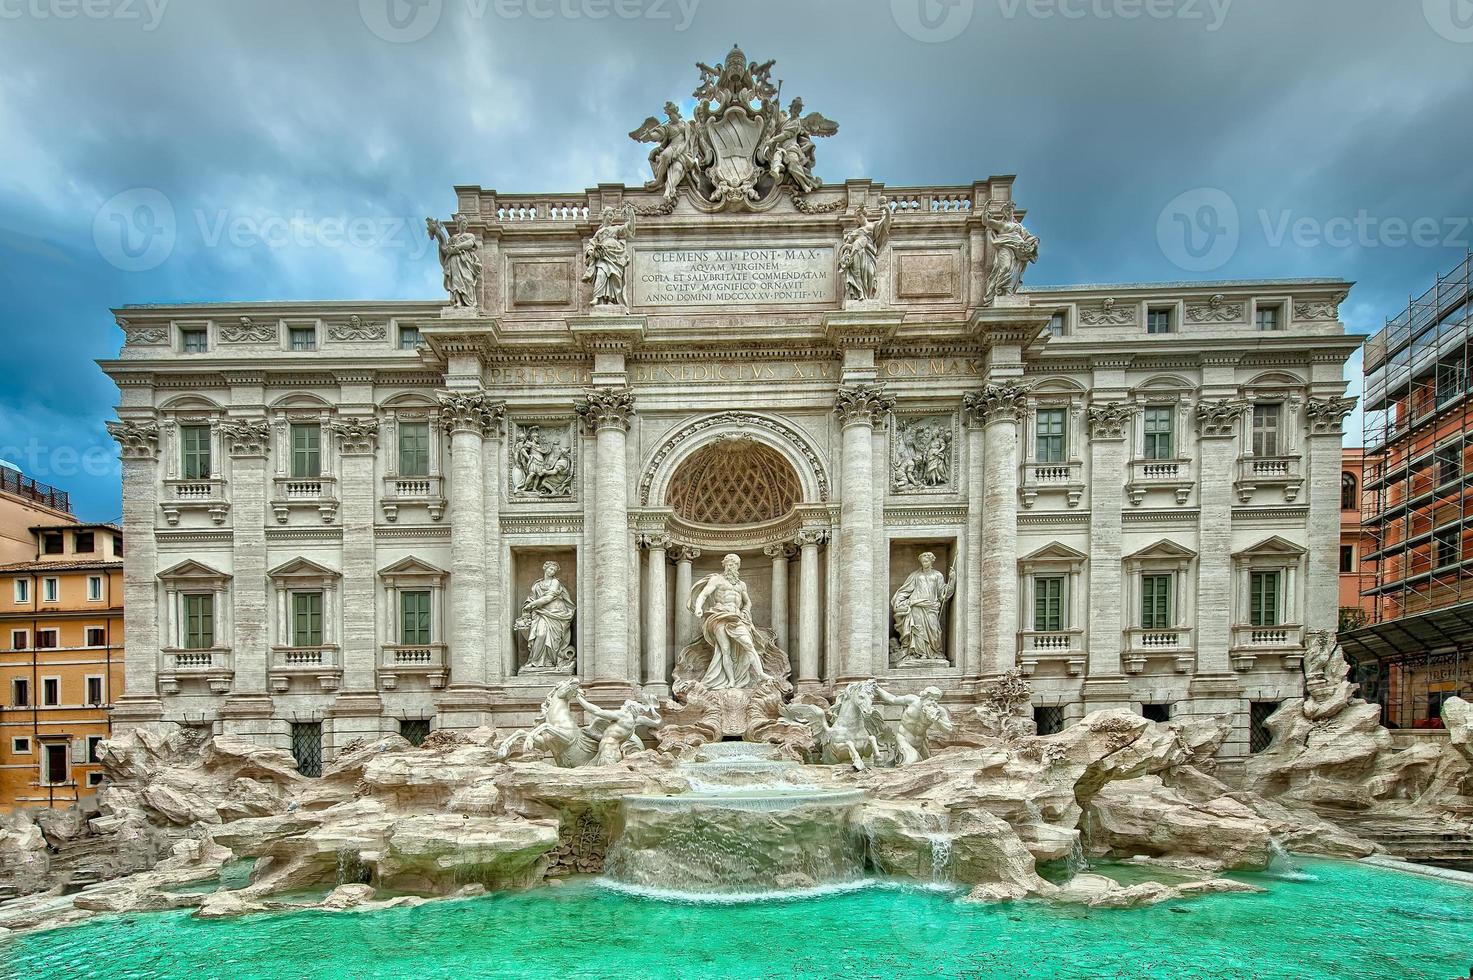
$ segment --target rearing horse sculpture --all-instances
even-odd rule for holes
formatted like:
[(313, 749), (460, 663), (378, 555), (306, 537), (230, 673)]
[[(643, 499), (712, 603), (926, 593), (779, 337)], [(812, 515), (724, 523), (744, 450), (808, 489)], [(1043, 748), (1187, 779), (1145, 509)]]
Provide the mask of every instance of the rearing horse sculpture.
[(538, 751), (549, 751), (558, 767), (571, 768), (585, 764), (594, 758), (598, 751), (598, 740), (585, 733), (574, 717), (573, 706), (582, 693), (578, 678), (569, 678), (555, 687), (544, 701), (533, 728), (516, 732), (503, 743), (497, 756), (504, 761), (518, 745), (522, 754)]
[(866, 758), (873, 765), (884, 764), (893, 738), (874, 705), (877, 682), (872, 680), (849, 684), (837, 697), (833, 707), (827, 714), (820, 706), (804, 704), (786, 704), (781, 709), (783, 717), (806, 726), (815, 736), (818, 761), (822, 764), (841, 764), (849, 761), (856, 770), (864, 771)]

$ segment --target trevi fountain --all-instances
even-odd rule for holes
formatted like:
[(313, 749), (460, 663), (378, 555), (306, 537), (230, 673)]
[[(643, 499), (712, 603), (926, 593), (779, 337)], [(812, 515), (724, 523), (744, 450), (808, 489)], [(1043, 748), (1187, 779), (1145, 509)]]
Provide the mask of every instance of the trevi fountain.
[[(11, 977), (789, 977), (850, 976), (1453, 977), (1473, 960), (1473, 894), (1463, 882), (1410, 873), (1356, 831), (1367, 819), (1466, 821), (1473, 808), (1473, 708), (1454, 697), (1443, 708), (1447, 742), (1399, 750), (1355, 689), (1325, 615), (1333, 615), (1333, 549), (1340, 423), (1350, 406), (1323, 376), (1220, 360), (1202, 368), (1201, 389), (1071, 344), (1075, 325), (1122, 351), (1149, 297), (1029, 292), (1021, 282), (1039, 247), (1000, 177), (953, 193), (823, 185), (812, 173), (816, 143), (838, 125), (777, 98), (771, 68), (735, 52), (703, 73), (693, 118), (674, 102), (631, 135), (652, 145), (650, 185), (563, 202), (479, 202), (462, 188), (457, 219), (427, 225), (442, 259), (448, 307), (391, 314), (420, 324), (395, 385), (438, 363), (449, 380), (438, 401), (394, 400), (384, 416), (330, 417), (335, 486), (278, 469), (268, 508), (264, 460), (325, 411), (314, 400), (212, 423), (233, 472), (228, 509), (198, 507), (155, 474), (170, 426), (209, 415), (202, 401), (153, 403), (135, 383), (114, 430), (123, 447), (129, 571), (128, 683), (95, 809), (12, 816), (0, 829), (0, 975)], [(761, 318), (771, 335), (708, 341), (718, 354), (753, 346), (758, 386), (694, 387), (657, 344), (660, 309), (748, 310), (777, 300), (797, 312)], [(1249, 488), (1223, 481), (1248, 398), (1301, 412), (1296, 477)], [(783, 283), (754, 279), (727, 296), (677, 248), (708, 232), (734, 248), (743, 222), (805, 254), (771, 260)], [(272, 606), (267, 580), (280, 592), (325, 587), (343, 637), (287, 642), (253, 660)], [(1248, 569), (1285, 569), (1286, 628), (1252, 631), (1229, 598)], [(1302, 281), (1300, 344), (1346, 356), (1337, 283)], [(169, 604), (180, 593), (216, 595), (236, 645), (190, 651)], [(1183, 463), (1144, 468), (1128, 447), (1140, 407), (1160, 404), (1180, 427)], [(152, 308), (126, 312), (129, 347), (109, 372), (167, 369), (169, 321)], [(551, 347), (532, 327), (567, 306), (591, 373), (557, 359), (536, 399), (531, 364)], [(1190, 321), (1228, 346), (1248, 297), (1216, 285), (1181, 301)], [(259, 310), (212, 321), (222, 343), (248, 345), (276, 329)], [(1158, 623), (1135, 620), (1141, 574), (1171, 581), (1176, 598)], [(451, 467), (422, 471), (404, 439), (425, 431), (450, 437)], [(1248, 689), (1276, 700), (1264, 751), (1246, 752)], [(356, 316), (329, 337), (393, 346), (385, 328)], [(375, 507), (374, 446), (393, 432), (399, 452)], [(328, 545), (289, 563), (277, 527)], [(1172, 721), (1144, 718), (1145, 685), (1171, 694)], [(522, 228), (556, 219), (557, 236), (512, 255)], [(1097, 357), (1092, 389), (1046, 380)], [(675, 347), (710, 325), (692, 318), (659, 327)], [(715, 476), (670, 490), (692, 458)], [(392, 718), (432, 719), (411, 742)], [(773, 512), (735, 513), (754, 497), (780, 503)], [(712, 411), (676, 428), (693, 398)], [(209, 551), (228, 517), (235, 543)], [(236, 406), (264, 397), (243, 378)], [(1089, 485), (1109, 465), (1132, 475)], [(1071, 325), (1048, 340), (1056, 308)]]

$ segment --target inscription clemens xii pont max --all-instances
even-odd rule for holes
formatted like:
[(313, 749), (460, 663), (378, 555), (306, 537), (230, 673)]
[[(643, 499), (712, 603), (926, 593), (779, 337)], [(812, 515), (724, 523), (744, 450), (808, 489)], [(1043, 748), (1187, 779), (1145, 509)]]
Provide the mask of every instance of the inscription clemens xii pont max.
[(634, 255), (634, 306), (812, 303), (829, 303), (837, 301), (835, 248), (816, 246), (812, 247), (639, 250)]

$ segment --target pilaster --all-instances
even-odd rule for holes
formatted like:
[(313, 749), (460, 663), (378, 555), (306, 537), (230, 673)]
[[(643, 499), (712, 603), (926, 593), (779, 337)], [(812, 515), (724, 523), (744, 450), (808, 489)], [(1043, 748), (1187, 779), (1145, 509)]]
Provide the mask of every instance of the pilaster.
[(157, 550), (155, 535), (155, 510), (158, 493), (158, 423), (151, 417), (135, 417), (107, 423), (108, 431), (119, 444), (122, 467), (122, 520), (125, 543), (123, 576), (125, 608), (139, 611), (124, 618), (124, 690), (113, 707), (112, 720), (121, 731), (157, 722), (162, 719), (163, 705), (158, 695), (157, 678), (161, 654), (158, 617)]
[(627, 433), (634, 413), (634, 398), (629, 388), (589, 388), (574, 408), (586, 427), (595, 433), (593, 575), (594, 579), (593, 657), (584, 667), (591, 686), (624, 687), (638, 682), (638, 666), (631, 656), (629, 637), (629, 614), (631, 537), (628, 525)]
[(1088, 675), (1091, 680), (1104, 680), (1123, 676), (1121, 656), (1124, 623), (1121, 597), (1126, 594), (1122, 580), (1122, 517), (1126, 455), (1126, 434), (1130, 429), (1135, 407), (1125, 402), (1097, 402), (1087, 409), (1090, 432), (1090, 502)]
[(372, 416), (340, 416), (332, 421), (330, 428), (337, 441), (340, 466), (340, 521), (342, 529), (342, 686), (331, 710), (334, 750), (356, 737), (379, 734), (381, 707), (377, 691), (378, 639), (374, 527), (377, 494), (375, 467), (379, 422)]
[(982, 608), (980, 674), (986, 678), (999, 675), (1016, 665), (1018, 624), (1017, 593), (1018, 544), (1017, 532), (1019, 463), (1018, 454), (1018, 427), (1026, 408), (1027, 385), (1010, 381), (999, 384), (989, 384), (964, 396), (964, 408), (973, 424), (983, 428), (984, 475), (982, 479), (979, 601)]
[(267, 453), (270, 442), (269, 422), (263, 417), (233, 417), (220, 424), (220, 435), (231, 458), (231, 484), (234, 576), (231, 585), (231, 644), (234, 673), (231, 694), (221, 715), (224, 731), (230, 734), (254, 734), (274, 712), (267, 690), (270, 637), (266, 539)]

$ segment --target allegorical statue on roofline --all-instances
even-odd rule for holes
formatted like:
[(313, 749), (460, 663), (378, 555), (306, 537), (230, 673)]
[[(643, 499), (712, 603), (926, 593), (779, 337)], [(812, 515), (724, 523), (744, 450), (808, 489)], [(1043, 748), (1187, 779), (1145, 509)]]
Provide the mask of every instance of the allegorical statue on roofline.
[(428, 236), (437, 243), (443, 274), (443, 285), (449, 295), (451, 307), (460, 310), (475, 310), (479, 305), (479, 288), (481, 277), (480, 238), (470, 231), (464, 214), (455, 214), (455, 234), (448, 235), (441, 222), (433, 218), (426, 218)]
[(653, 176), (647, 188), (662, 190), (667, 206), (672, 206), (682, 186), (689, 186), (696, 202), (706, 210), (757, 208), (774, 199), (784, 188), (803, 195), (822, 186), (813, 172), (815, 164), (814, 138), (835, 135), (839, 126), (816, 112), (805, 113), (802, 99), (794, 98), (784, 110), (780, 98), (781, 80), (775, 86), (770, 79), (774, 61), (752, 62), (735, 46), (718, 67), (697, 63), (702, 79), (694, 94), (696, 102), (693, 118), (687, 120), (674, 102), (665, 105), (666, 121), (651, 117), (629, 134), (636, 141), (656, 144), (648, 156)]
[(1008, 204), (995, 211), (990, 209), (984, 218), (989, 234), (989, 244), (991, 251), (991, 263), (985, 286), (985, 302), (990, 306), (998, 297), (1015, 295), (1021, 287), (1024, 273), (1028, 265), (1037, 260), (1039, 252), (1039, 239), (1026, 230), (1015, 214), (1012, 204)]

